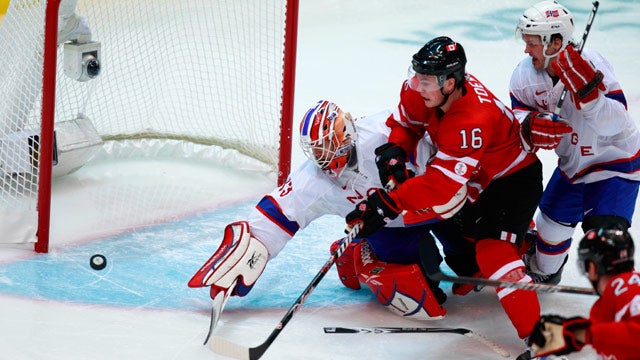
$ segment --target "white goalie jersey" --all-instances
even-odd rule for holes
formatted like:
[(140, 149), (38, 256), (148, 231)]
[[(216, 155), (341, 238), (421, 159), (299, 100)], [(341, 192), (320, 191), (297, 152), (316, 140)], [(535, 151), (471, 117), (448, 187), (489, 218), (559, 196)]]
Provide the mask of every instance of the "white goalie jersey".
[[(357, 166), (351, 168), (347, 167), (338, 179), (333, 179), (324, 174), (314, 162), (307, 160), (296, 170), (292, 172), (285, 183), (261, 199), (248, 217), (252, 236), (258, 238), (268, 249), (270, 258), (275, 257), (298, 230), (303, 229), (314, 220), (324, 215), (334, 215), (345, 217), (360, 201), (365, 200), (370, 189), (383, 187), (380, 181), (376, 164), (374, 150), (379, 146), (387, 143), (390, 131), (385, 122), (392, 112), (388, 110), (370, 116), (354, 119), (357, 137), (355, 145), (357, 160)], [(423, 173), (426, 165), (435, 151), (431, 142), (427, 135), (419, 144), (407, 167), (418, 174)], [(401, 216), (386, 226), (398, 227), (404, 225)], [(343, 235), (343, 228), (337, 228), (332, 236), (338, 238)]]

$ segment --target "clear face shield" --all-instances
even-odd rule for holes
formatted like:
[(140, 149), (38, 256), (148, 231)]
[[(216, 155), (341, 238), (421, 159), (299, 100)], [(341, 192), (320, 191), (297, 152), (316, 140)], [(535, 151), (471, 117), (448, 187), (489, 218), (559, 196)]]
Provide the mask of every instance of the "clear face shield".
[(443, 75), (439, 76), (420, 74), (415, 72), (413, 66), (409, 66), (408, 71), (407, 77), (409, 86), (412, 90), (419, 92), (431, 92), (439, 90), (443, 87), (447, 77)]

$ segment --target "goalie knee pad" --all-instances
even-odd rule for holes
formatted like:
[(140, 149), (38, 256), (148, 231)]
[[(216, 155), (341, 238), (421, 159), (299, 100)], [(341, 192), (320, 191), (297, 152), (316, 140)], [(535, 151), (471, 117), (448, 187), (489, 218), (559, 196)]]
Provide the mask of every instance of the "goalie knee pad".
[(398, 315), (418, 320), (435, 320), (443, 318), (447, 311), (441, 304), (445, 302), (446, 296), (442, 290), (436, 286), (432, 289), (425, 279), (418, 265), (414, 264), (409, 265), (388, 263), (377, 260), (367, 242), (363, 241), (354, 249), (361, 255), (356, 257), (356, 271), (361, 282), (366, 284), (381, 303), (391, 311)]
[[(222, 242), (216, 251), (196, 273), (188, 283), (188, 287), (200, 287), (211, 286), (217, 289), (232, 289), (232, 295), (245, 296), (251, 289), (265, 268), (268, 260), (268, 252), (266, 247), (258, 240), (250, 235), (249, 223), (245, 221), (237, 221), (226, 226)], [(212, 295), (216, 292), (212, 290)]]
[[(358, 244), (357, 242), (351, 242), (340, 256), (336, 260), (336, 266), (339, 277), (344, 286), (357, 291), (361, 286), (356, 272), (354, 260), (354, 250)], [(340, 239), (331, 244), (330, 251), (332, 253), (337, 249), (343, 241)]]

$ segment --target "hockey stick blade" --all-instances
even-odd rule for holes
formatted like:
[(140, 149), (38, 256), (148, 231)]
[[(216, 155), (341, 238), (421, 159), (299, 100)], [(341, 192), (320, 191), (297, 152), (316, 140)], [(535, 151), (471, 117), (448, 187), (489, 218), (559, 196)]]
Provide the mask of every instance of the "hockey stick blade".
[(594, 290), (595, 289), (579, 287), (538, 283), (513, 282), (481, 278), (458, 276), (450, 276), (440, 272), (428, 275), (431, 280), (438, 281), (447, 281), (455, 283), (464, 283), (476, 285), (509, 288), (514, 288), (539, 292), (552, 293), (558, 292), (563, 293), (568, 293), (586, 295), (598, 295)]
[(406, 333), (453, 333), (463, 335), (473, 339), (481, 343), (489, 348), (496, 353), (503, 357), (510, 357), (510, 353), (500, 345), (485, 337), (466, 328), (448, 328), (426, 327), (341, 327), (324, 327), (324, 332), (330, 334), (363, 334)]
[(249, 360), (257, 360), (262, 356), (306, 300), (324, 277), (335, 262), (338, 257), (340, 257), (347, 247), (357, 235), (360, 230), (359, 224), (356, 224), (342, 240), (340, 246), (333, 251), (330, 257), (313, 279), (303, 291), (265, 341), (257, 347), (250, 348), (239, 345), (219, 337), (215, 336), (209, 341), (209, 347), (213, 352), (238, 359)]
[(230, 289), (234, 288), (238, 280), (236, 279), (229, 288), (222, 290), (215, 295), (213, 299), (210, 319), (210, 323), (209, 330), (204, 341), (203, 345), (206, 345), (217, 324), (221, 314), (229, 298), (230, 294)]
[(261, 354), (256, 357), (252, 357), (251, 352), (252, 348), (248, 348), (244, 346), (240, 345), (217, 336), (213, 336), (208, 343), (211, 350), (218, 354), (229, 357), (242, 360), (246, 360), (255, 359), (259, 358)]
[(203, 346), (207, 344), (214, 329), (217, 323), (219, 318), (219, 314), (216, 311), (216, 307), (212, 306), (210, 318), (210, 323), (208, 332), (205, 339), (203, 343)]

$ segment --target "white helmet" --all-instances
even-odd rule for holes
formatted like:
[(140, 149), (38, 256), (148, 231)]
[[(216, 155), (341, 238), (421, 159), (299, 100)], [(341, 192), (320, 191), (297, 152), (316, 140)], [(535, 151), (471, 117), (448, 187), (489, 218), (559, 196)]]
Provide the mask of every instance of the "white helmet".
[(551, 41), (552, 35), (557, 34), (561, 35), (563, 43), (561, 50), (571, 43), (574, 30), (574, 23), (572, 14), (568, 9), (554, 1), (545, 0), (538, 3), (527, 9), (519, 19), (516, 31), (516, 36), (520, 37), (523, 35), (539, 35), (544, 46), (543, 53), (546, 58), (545, 68), (548, 64), (549, 58), (546, 54), (547, 47)]
[(566, 8), (555, 1), (550, 1), (546, 0), (538, 3), (527, 9), (519, 19), (518, 25), (516, 30), (522, 34), (533, 35), (539, 35), (544, 44), (549, 44), (552, 34), (560, 34), (563, 39), (563, 47), (572, 42), (572, 35), (574, 31), (574, 23), (572, 13)]

